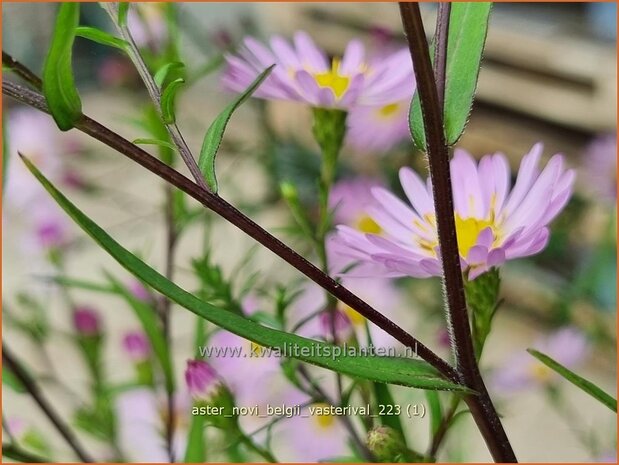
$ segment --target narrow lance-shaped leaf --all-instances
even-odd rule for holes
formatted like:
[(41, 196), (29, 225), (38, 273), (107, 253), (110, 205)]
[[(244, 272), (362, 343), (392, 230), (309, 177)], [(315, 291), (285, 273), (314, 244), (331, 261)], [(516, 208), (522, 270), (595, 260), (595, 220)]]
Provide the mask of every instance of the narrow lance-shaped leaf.
[(217, 193), (218, 189), (218, 185), (215, 170), (215, 159), (227, 125), (235, 110), (247, 100), (255, 91), (264, 80), (268, 77), (275, 65), (272, 65), (266, 69), (251, 83), (249, 87), (222, 111), (216, 118), (208, 129), (204, 138), (198, 163), (208, 185), (212, 192)]
[(100, 29), (92, 27), (80, 26), (76, 28), (76, 35), (100, 44), (113, 47), (125, 51), (128, 44), (125, 40), (114, 36)]
[(28, 168), (57, 202), (81, 228), (120, 264), (146, 284), (195, 314), (222, 328), (265, 347), (275, 348), (283, 355), (348, 375), (385, 383), (396, 384), (424, 389), (453, 390), (471, 392), (464, 386), (448, 381), (427, 363), (420, 360), (407, 358), (351, 355), (340, 347), (262, 326), (240, 315), (214, 306), (199, 299), (170, 281), (120, 245), (101, 228), (78, 209), (44, 177), (30, 161), (22, 157)]
[(79, 21), (80, 4), (75, 2), (60, 3), (50, 48), (47, 54), (43, 70), (43, 92), (52, 115), (59, 128), (64, 131), (70, 130), (81, 116), (82, 106), (80, 97), (75, 85), (72, 67), (72, 49)]
[(167, 148), (175, 151), (177, 146), (167, 141), (155, 139), (147, 138), (139, 138), (132, 141), (133, 144), (142, 145), (155, 145)]
[[(462, 135), (469, 118), (477, 85), (479, 72), (487, 33), (489, 17), (492, 3), (487, 2), (453, 2), (451, 6), (446, 63), (446, 72), (444, 110), (443, 115), (446, 143), (453, 146)], [(419, 97), (416, 93), (412, 101), (409, 114), (409, 124), (414, 143), (420, 150), (425, 150), (425, 134)], [(430, 48), (430, 57), (434, 60), (434, 43)]]
[(173, 124), (175, 121), (175, 113), (174, 106), (176, 95), (181, 86), (185, 83), (184, 79), (178, 78), (167, 85), (162, 94), (160, 103), (163, 121), (167, 124)]
[(453, 146), (461, 136), (468, 121), (475, 94), (488, 27), (489, 18), (492, 2), (454, 2), (451, 7), (446, 72), (444, 111), (444, 120), (446, 143)]
[(160, 87), (163, 85), (168, 74), (174, 70), (181, 69), (185, 68), (182, 62), (175, 61), (171, 62), (165, 64), (155, 73), (154, 78), (155, 83)]
[(617, 412), (617, 400), (597, 386), (593, 383), (581, 377), (548, 356), (534, 349), (527, 349), (527, 351), (545, 365), (582, 390), (594, 398), (602, 403), (615, 412)]
[(119, 2), (118, 9), (118, 21), (121, 27), (124, 27), (127, 23), (127, 19), (129, 8), (129, 2)]

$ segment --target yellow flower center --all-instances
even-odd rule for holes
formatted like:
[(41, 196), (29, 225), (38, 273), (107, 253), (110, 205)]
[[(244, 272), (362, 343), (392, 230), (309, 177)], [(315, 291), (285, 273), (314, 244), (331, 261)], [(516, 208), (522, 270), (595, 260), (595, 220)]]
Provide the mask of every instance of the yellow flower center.
[[(463, 218), (455, 213), (455, 224), (460, 256), (466, 258), (471, 248), (476, 245), (480, 232), (491, 226), (493, 233), (495, 243), (497, 239), (497, 226), (492, 218), (485, 220), (471, 217), (467, 218)], [(427, 214), (423, 217), (426, 223), (416, 220), (414, 221), (414, 225), (426, 232), (430, 231), (428, 224), (436, 231), (435, 218), (433, 214)], [(438, 246), (438, 239), (429, 240), (421, 238), (416, 241), (420, 247), (433, 256), (436, 256), (434, 249)]]
[(541, 363), (536, 363), (530, 367), (531, 373), (534, 379), (535, 379), (541, 383), (545, 383), (549, 381), (552, 375), (552, 370), (545, 365)]
[(393, 104), (389, 104), (382, 107), (378, 110), (378, 114), (383, 117), (388, 117), (393, 116), (397, 113), (400, 108), (400, 104), (398, 103), (391, 103)]
[(332, 62), (332, 66), (330, 70), (322, 73), (315, 74), (314, 77), (319, 86), (325, 88), (330, 88), (333, 92), (336, 98), (340, 98), (348, 89), (350, 82), (350, 78), (339, 74), (340, 60), (334, 58)]
[[(335, 416), (325, 412), (321, 411), (315, 414), (314, 418), (319, 427), (323, 429), (328, 429), (334, 424), (335, 420)], [(322, 403), (313, 404), (317, 407), (328, 407), (328, 404)]]
[(338, 305), (339, 309), (344, 312), (354, 326), (360, 326), (365, 324), (366, 318), (354, 310), (349, 306), (343, 303), (344, 302), (339, 302)]
[(457, 236), (460, 255), (463, 257), (467, 256), (470, 250), (477, 242), (478, 237), (481, 231), (482, 231), (488, 227), (492, 227), (493, 225), (492, 221), (488, 220), (482, 220), (474, 218), (469, 218), (463, 219), (456, 213), (455, 219)]
[(355, 225), (356, 229), (364, 233), (379, 234), (382, 232), (382, 228), (367, 214), (362, 214), (357, 220)]

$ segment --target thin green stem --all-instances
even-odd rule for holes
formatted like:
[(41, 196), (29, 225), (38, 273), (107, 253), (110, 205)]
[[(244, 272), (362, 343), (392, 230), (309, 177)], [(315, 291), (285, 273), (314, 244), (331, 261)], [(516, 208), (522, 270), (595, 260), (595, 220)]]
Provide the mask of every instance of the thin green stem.
[[(107, 12), (119, 33), (128, 44), (126, 51), (142, 79), (149, 94), (155, 105), (158, 112), (161, 117), (161, 95), (160, 90), (143, 59), (129, 29), (126, 25), (121, 25), (118, 20), (118, 4), (113, 2), (101, 2), (101, 5)], [(167, 124), (164, 123), (172, 140), (177, 147), (180, 155), (190, 171), (198, 185), (208, 190), (208, 187), (200, 170), (196, 161), (178, 127), (175, 123)]]

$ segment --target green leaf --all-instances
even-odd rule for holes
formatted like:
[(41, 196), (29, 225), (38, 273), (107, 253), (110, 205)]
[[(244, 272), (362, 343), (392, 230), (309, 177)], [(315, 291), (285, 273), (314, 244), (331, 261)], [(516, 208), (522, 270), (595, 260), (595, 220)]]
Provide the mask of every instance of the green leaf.
[(176, 150), (176, 146), (173, 144), (167, 141), (149, 138), (139, 138), (134, 140), (133, 139), (132, 143), (138, 145), (142, 144), (147, 145), (155, 145), (173, 150)]
[(112, 287), (97, 283), (93, 282), (69, 277), (61, 275), (57, 275), (48, 278), (44, 276), (43, 279), (49, 279), (55, 283), (61, 286), (89, 291), (104, 293), (109, 294), (115, 294), (116, 292)]
[(204, 463), (206, 460), (206, 454), (204, 432), (206, 420), (206, 417), (202, 415), (193, 415), (187, 441), (187, 444), (183, 463)]
[(492, 2), (454, 2), (451, 7), (446, 72), (444, 115), (445, 137), (448, 145), (454, 145), (463, 133), (469, 118), (477, 85), (478, 78), (487, 32), (489, 18)]
[(78, 26), (76, 29), (76, 36), (84, 38), (100, 44), (116, 48), (125, 51), (128, 44), (125, 40), (114, 36), (98, 28), (82, 26)]
[(85, 232), (120, 264), (146, 284), (169, 298), (174, 302), (218, 326), (265, 347), (275, 348), (284, 355), (348, 375), (385, 383), (396, 384), (425, 389), (453, 390), (471, 392), (464, 386), (450, 382), (444, 378), (430, 365), (420, 360), (394, 357), (364, 356), (346, 354), (336, 355), (334, 351), (342, 349), (327, 343), (316, 341), (263, 326), (235, 313), (216, 307), (197, 298), (167, 279), (119, 244), (101, 228), (78, 209), (44, 177), (30, 161), (22, 157), (28, 168), (56, 201)]
[(127, 19), (129, 8), (129, 2), (119, 2), (118, 7), (118, 21), (120, 26), (123, 27), (127, 24)]
[(215, 158), (224, 135), (226, 127), (234, 111), (249, 98), (264, 80), (268, 77), (275, 65), (272, 65), (266, 69), (251, 83), (249, 87), (232, 102), (219, 114), (208, 129), (204, 138), (198, 163), (201, 171), (205, 177), (207, 183), (212, 192), (217, 193), (218, 187), (215, 171)]
[(615, 412), (617, 412), (617, 400), (597, 386), (591, 382), (581, 377), (548, 356), (534, 349), (527, 349), (527, 351), (545, 365), (582, 390), (602, 403)]
[(66, 2), (60, 4), (51, 44), (45, 60), (43, 71), (43, 92), (52, 115), (56, 123), (61, 130), (66, 131), (72, 128), (77, 120), (81, 117), (82, 107), (80, 97), (75, 85), (72, 67), (72, 49), (79, 20), (80, 6), (79, 2)]
[(184, 79), (178, 78), (168, 84), (164, 90), (161, 96), (161, 102), (160, 102), (163, 120), (167, 124), (173, 124), (175, 121), (175, 115), (174, 106), (176, 95), (181, 86), (185, 83)]
[[(444, 108), (443, 114), (446, 143), (453, 146), (460, 138), (468, 121), (474, 98), (487, 33), (489, 16), (492, 4), (488, 2), (453, 2), (451, 6), (446, 67), (446, 74)], [(425, 150), (425, 138), (424, 127), (419, 97), (417, 93), (413, 97), (409, 113), (409, 124), (414, 144), (421, 150)], [(434, 43), (430, 48), (430, 55), (433, 61), (434, 49)]]
[(439, 428), (442, 421), (442, 407), (439, 396), (437, 392), (427, 390), (425, 393), (428, 406), (428, 409), (430, 413), (430, 427), (431, 437), (435, 436)]
[(107, 274), (107, 277), (114, 291), (121, 295), (133, 310), (150, 342), (152, 348), (161, 366), (166, 383), (166, 388), (168, 392), (174, 391), (174, 375), (169, 351), (159, 322), (153, 308), (149, 305), (133, 296), (131, 292), (111, 275)]
[(161, 88), (166, 78), (171, 71), (176, 70), (183, 69), (185, 65), (181, 62), (175, 61), (174, 62), (170, 62), (163, 65), (154, 75), (154, 79), (157, 85)]
[(5, 385), (9, 387), (16, 392), (21, 393), (27, 392), (22, 383), (17, 378), (13, 372), (6, 367), (4, 365), (2, 368), (2, 381), (3, 385)]

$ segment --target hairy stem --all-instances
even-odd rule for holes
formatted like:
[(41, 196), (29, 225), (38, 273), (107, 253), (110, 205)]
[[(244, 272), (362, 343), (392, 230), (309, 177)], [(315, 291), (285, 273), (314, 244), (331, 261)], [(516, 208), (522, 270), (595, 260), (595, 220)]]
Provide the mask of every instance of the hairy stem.
[[(459, 377), (456, 371), (444, 360), (410, 334), (368, 304), (264, 229), (222, 198), (201, 187), (156, 158), (94, 120), (84, 115), (76, 125), (76, 128), (116, 150), (189, 195), (203, 205), (231, 223), (284, 260), (335, 297), (375, 324), (404, 345), (414, 350), (416, 354), (434, 367), (448, 379), (458, 382)], [(11, 82), (3, 82), (2, 90), (4, 94), (47, 113), (49, 112), (43, 96), (36, 92)]]
[[(433, 190), (439, 243), (442, 258), (443, 276), (443, 285), (445, 289), (448, 325), (452, 336), (452, 349), (460, 381), (479, 394), (466, 396), (465, 400), (495, 461), (502, 462), (515, 462), (516, 458), (493, 404), (486, 389), (476, 361), (465, 297), (456, 232), (448, 150), (443, 131), (443, 117), (422, 20), (418, 3), (400, 3), (400, 11), (414, 67), (426, 136), (427, 151)], [(446, 34), (439, 36), (435, 47), (445, 49), (439, 54), (446, 54), (447, 40)]]
[[(92, 462), (94, 461), (85, 450), (69, 426), (65, 423), (47, 398), (42, 393), (38, 385), (31, 375), (26, 371), (13, 353), (3, 342), (2, 345), (2, 360), (28, 392), (33, 399), (52, 423), (60, 434), (82, 462)], [(5, 452), (3, 447), (3, 453)]]

